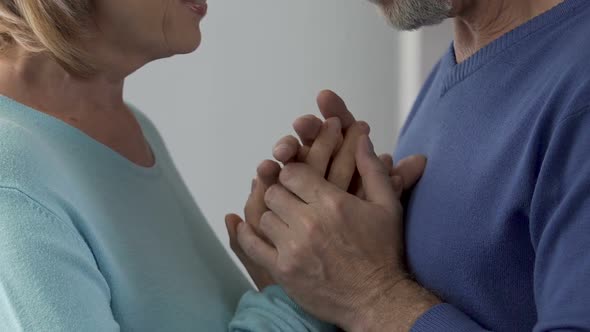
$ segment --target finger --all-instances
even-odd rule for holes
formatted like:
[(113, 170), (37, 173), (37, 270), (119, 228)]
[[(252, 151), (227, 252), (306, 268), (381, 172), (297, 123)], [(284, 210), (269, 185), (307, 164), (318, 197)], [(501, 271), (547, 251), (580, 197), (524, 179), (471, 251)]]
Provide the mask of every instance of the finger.
[(263, 233), (272, 243), (276, 247), (283, 246), (287, 243), (290, 238), (290, 230), (288, 225), (282, 220), (272, 211), (268, 211), (263, 214), (260, 223), (260, 228)]
[(305, 115), (296, 119), (293, 124), (293, 128), (299, 137), (304, 146), (311, 146), (319, 134), (323, 122), (318, 118), (314, 115)]
[[(391, 185), (398, 199), (402, 198), (403, 190), (403, 179), (401, 179), (401, 177), (393, 175), (394, 176), (390, 176), (391, 181)], [(362, 183), (357, 191), (356, 190), (355, 196), (360, 199), (362, 200), (366, 200), (366, 196)]]
[(339, 142), (342, 136), (340, 121), (336, 118), (332, 118), (325, 121), (319, 135), (312, 145), (305, 162), (313, 168), (323, 176), (325, 176), (331, 158), (337, 150)]
[(311, 149), (310, 146), (304, 146), (306, 145), (302, 146), (301, 147), (298, 154), (297, 161), (300, 162), (305, 162), (305, 160), (306, 160), (310, 150)]
[(248, 258), (252, 260), (255, 263), (269, 270), (274, 268), (277, 256), (277, 251), (257, 235), (248, 223), (240, 223), (237, 228), (237, 237), (240, 248)]
[(355, 158), (356, 149), (358, 144), (358, 139), (363, 135), (368, 135), (370, 130), (368, 125), (364, 122), (359, 121), (353, 124), (347, 131), (342, 145), (336, 154), (330, 168), (327, 180), (346, 192), (349, 188), (354, 174), (357, 168)]
[(366, 196), (363, 185), (362, 180), (362, 179), (358, 173), (358, 170), (356, 175), (355, 173), (355, 178), (353, 178), (354, 191), (349, 191), (352, 193), (357, 197), (363, 200), (366, 200)]
[(244, 252), (241, 248), (238, 242), (238, 233), (237, 229), (240, 224), (244, 222), (240, 217), (234, 214), (230, 214), (225, 217), (227, 230), (230, 237), (230, 246), (232, 250), (239, 259), (256, 285), (259, 290), (263, 289), (267, 286), (275, 282), (266, 273), (266, 271), (253, 262)]
[(266, 160), (261, 163), (257, 169), (257, 178), (253, 179), (252, 184), (251, 192), (249, 196), (244, 209), (244, 213), (247, 224), (248, 223), (259, 233), (259, 224), (261, 216), (268, 210), (264, 201), (264, 196), (266, 191), (270, 186), (278, 181), (278, 177), (280, 170), (280, 166), (275, 161)]
[(277, 182), (279, 174), (281, 170), (281, 166), (277, 162), (270, 160), (264, 160), (257, 168), (257, 175), (258, 179), (262, 182), (263, 187), (262, 191), (265, 192), (268, 187)]
[(397, 164), (393, 170), (392, 174), (401, 176), (403, 180), (403, 189), (406, 190), (412, 189), (421, 177), (425, 169), (427, 161), (426, 157), (421, 155), (415, 155), (406, 158), (402, 160)]
[(390, 183), (395, 195), (395, 196), (398, 200), (401, 198), (404, 191), (403, 184), (403, 180), (401, 176), (400, 176), (395, 175), (390, 177)]
[(356, 160), (359, 172), (363, 180), (364, 190), (368, 201), (379, 204), (384, 207), (389, 207), (396, 196), (392, 188), (390, 177), (385, 167), (375, 153), (373, 145), (368, 136), (364, 136), (360, 138), (356, 156)]
[[(391, 178), (392, 187), (396, 188), (395, 187), (396, 183), (394, 183), (394, 177), (393, 173), (394, 167), (393, 168), (394, 163), (392, 155), (388, 154), (383, 154), (379, 156), (379, 158), (386, 168)], [(357, 175), (355, 173), (355, 178), (353, 178), (353, 182), (358, 182), (351, 184), (351, 190), (353, 186), (355, 191), (348, 191), (353, 193), (357, 197), (365, 201), (366, 197), (362, 183), (362, 179), (360, 177), (356, 178)]]
[(308, 208), (309, 207), (295, 195), (286, 189), (283, 185), (278, 184), (270, 187), (267, 191), (264, 198), (268, 208), (290, 227), (297, 227), (298, 221)]
[(241, 259), (243, 252), (240, 247), (238, 243), (237, 236), (237, 228), (239, 224), (244, 221), (238, 215), (232, 214), (228, 214), (225, 218), (225, 223), (229, 238), (230, 243), (230, 247), (235, 254)]
[(264, 194), (259, 191), (261, 182), (255, 178), (252, 183), (252, 191), (247, 200), (244, 210), (245, 220), (250, 224), (257, 230), (259, 226), (259, 222), (261, 215), (268, 209), (264, 203)]
[(297, 157), (300, 148), (300, 144), (298, 140), (293, 135), (289, 135), (280, 139), (275, 145), (273, 149), (273, 157), (277, 160), (285, 164)]
[(324, 90), (319, 93), (316, 100), (320, 111), (325, 119), (328, 119), (334, 117), (338, 118), (340, 121), (343, 129), (347, 129), (354, 124), (356, 120), (353, 115), (348, 109), (344, 102), (337, 94), (332, 91), (328, 90)]
[[(322, 198), (345, 193), (329, 182), (320, 174), (310, 166), (304, 163), (290, 163), (284, 167), (279, 176), (279, 183), (283, 185), (286, 189), (305, 203), (312, 204), (320, 202)], [(281, 219), (286, 220), (280, 214)], [(276, 213), (277, 211), (272, 210)]]
[(389, 174), (392, 175), (391, 173), (392, 173), (394, 167), (394, 163), (393, 158), (391, 154), (381, 154), (379, 157), (379, 158), (386, 168)]
[(241, 248), (238, 242), (238, 235), (237, 228), (243, 221), (240, 217), (234, 214), (230, 214), (225, 217), (226, 226), (230, 240), (230, 246), (232, 250), (246, 269), (248, 273), (258, 288), (258, 289), (262, 289), (266, 284), (261, 282), (262, 278), (259, 277), (260, 271), (246, 255)]

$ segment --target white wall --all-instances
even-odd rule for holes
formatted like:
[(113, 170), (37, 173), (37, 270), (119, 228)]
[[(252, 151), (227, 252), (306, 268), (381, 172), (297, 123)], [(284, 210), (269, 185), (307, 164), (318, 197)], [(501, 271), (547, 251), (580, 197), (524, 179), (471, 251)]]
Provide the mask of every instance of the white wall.
[(389, 27), (371, 4), (363, 0), (306, 0), (292, 1), (258, 0), (254, 3), (241, 1), (214, 1), (210, 2), (210, 13), (203, 25), (204, 42), (197, 53), (156, 62), (136, 73), (127, 82), (126, 99), (142, 109), (158, 126), (182, 174), (198, 203), (219, 237), (227, 244), (223, 216), (228, 212), (241, 212), (257, 165), (260, 161), (271, 156), (271, 149), (276, 139), (291, 132), (291, 123), (299, 114), (316, 113), (315, 96), (320, 89), (329, 88), (341, 94), (359, 119), (366, 120), (372, 127), (372, 137), (379, 152), (389, 152), (393, 150), (399, 124), (398, 98), (399, 34)]
[(432, 67), (437, 63), (442, 55), (447, 52), (451, 44), (452, 39), (453, 25), (451, 20), (447, 20), (441, 24), (436, 26), (427, 27), (420, 30), (420, 64), (421, 62), (420, 71), (420, 77), (421, 81), (426, 80), (431, 71)]
[(417, 31), (399, 33), (399, 61), (400, 74), (398, 77), (399, 94), (398, 105), (398, 125), (400, 129), (411, 109), (423, 83), (426, 79), (440, 58), (450, 48), (452, 37), (452, 21), (448, 20), (439, 25), (427, 27), (421, 29)]
[(197, 53), (156, 62), (134, 74), (127, 82), (126, 99), (142, 109), (158, 126), (179, 168), (201, 208), (219, 236), (226, 242), (223, 216), (228, 212), (240, 212), (244, 205), (257, 164), (264, 159), (271, 157), (271, 149), (275, 141), (283, 135), (291, 133), (291, 123), (299, 114), (316, 113), (315, 96), (321, 89), (330, 88), (342, 94), (355, 114), (371, 124), (377, 150), (392, 152), (396, 131), (396, 32), (386, 25), (373, 6), (363, 0), (306, 0), (292, 1), (258, 0), (254, 3), (241, 1), (210, 1), (210, 14), (203, 23), (204, 42)]

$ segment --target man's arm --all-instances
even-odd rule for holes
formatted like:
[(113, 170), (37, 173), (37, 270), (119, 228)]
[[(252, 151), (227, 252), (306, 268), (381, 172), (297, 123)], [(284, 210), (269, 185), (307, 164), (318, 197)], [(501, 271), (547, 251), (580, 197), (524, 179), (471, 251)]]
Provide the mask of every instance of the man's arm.
[(538, 321), (534, 331), (538, 332), (563, 330), (590, 331), (590, 316), (587, 311), (590, 300), (590, 113), (590, 107), (586, 107), (563, 118), (551, 135), (540, 170), (531, 205), (530, 227), (532, 243), (536, 253), (534, 277), (534, 289), (538, 315)]
[[(426, 291), (412, 292), (413, 288), (402, 288), (411, 291), (400, 293), (399, 285), (410, 285), (403, 263), (400, 196), (403, 190), (403, 181), (398, 176), (392, 188), (388, 172), (374, 152), (368, 136), (360, 139), (356, 162), (366, 192), (367, 202), (345, 192), (327, 181), (312, 168), (305, 164), (293, 163), (285, 166), (279, 177), (281, 185), (275, 185), (268, 190), (265, 199), (267, 205), (279, 219), (261, 224), (262, 233), (272, 242), (273, 247), (260, 240), (250, 228), (242, 227), (238, 233), (238, 239), (246, 254), (258, 264), (268, 269), (277, 281), (284, 286), (289, 294), (306, 309), (319, 317), (352, 331), (372, 331), (375, 323), (380, 323), (376, 330), (389, 326), (390, 318), (394, 318), (399, 328), (400, 318), (409, 325), (425, 310), (440, 302)], [(403, 303), (411, 309), (394, 315), (389, 306), (395, 302), (383, 300), (393, 291), (416, 303)]]
[[(295, 121), (294, 128), (306, 146), (301, 146), (296, 138), (288, 136), (278, 141), (274, 153), (275, 157), (286, 164), (299, 160), (306, 162), (319, 174), (325, 174), (329, 181), (344, 190), (348, 189), (356, 170), (355, 152), (359, 137), (369, 133), (368, 126), (362, 122), (348, 123), (352, 116), (340, 98), (327, 91), (318, 96), (318, 104), (325, 116), (337, 115), (325, 123), (314, 116), (304, 116)], [(284, 293), (283, 289), (278, 286), (266, 286), (274, 284), (273, 276), (246, 257), (237, 243), (237, 227), (243, 222), (238, 215), (229, 215), (226, 219), (232, 248), (247, 268), (250, 274), (262, 292), (249, 292), (241, 300), (236, 315), (229, 326), (231, 331), (276, 331), (280, 330), (309, 331), (325, 330), (333, 327), (308, 315)], [(265, 192), (269, 187), (277, 182), (280, 169), (280, 164), (266, 160), (258, 168), (258, 179), (254, 180), (252, 191), (245, 212), (247, 222), (246, 227), (257, 226), (268, 210), (264, 201)], [(408, 176), (417, 178), (419, 174), (412, 176), (412, 168), (421, 169), (423, 162), (415, 157), (400, 162), (399, 172)], [(381, 161), (388, 171), (392, 171), (393, 161), (390, 156), (383, 155)], [(337, 122), (344, 123), (348, 126), (329, 131), (326, 124)], [(340, 129), (346, 138), (341, 139)]]
[[(258, 240), (255, 234), (244, 228), (238, 237), (248, 256), (269, 270), (290, 295), (307, 310), (321, 318), (351, 331), (486, 331), (483, 327), (451, 304), (443, 303), (423, 288), (408, 279), (404, 264), (403, 230), (399, 200), (399, 189), (391, 191), (384, 184), (388, 181), (369, 143), (365, 142), (358, 147), (357, 162), (367, 194), (367, 200), (361, 200), (346, 193), (324, 179), (304, 164), (288, 164), (281, 173), (279, 185), (274, 186), (267, 192), (266, 203), (289, 228), (263, 228), (264, 233), (272, 242), (273, 248)], [(590, 133), (590, 107), (573, 113), (561, 121), (551, 137), (541, 169), (531, 210), (531, 238), (536, 251), (535, 282), (535, 296), (537, 300), (538, 322), (534, 331), (590, 330), (590, 318), (585, 314), (590, 300), (590, 242), (586, 240), (590, 230)]]

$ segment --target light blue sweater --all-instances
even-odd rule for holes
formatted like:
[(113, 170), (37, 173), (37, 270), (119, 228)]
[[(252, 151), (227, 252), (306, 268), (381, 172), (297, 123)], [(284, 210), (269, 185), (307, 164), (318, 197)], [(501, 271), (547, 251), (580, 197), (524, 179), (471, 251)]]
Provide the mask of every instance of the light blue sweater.
[[(80, 131), (55, 118), (27, 107), (0, 95), (0, 331), (227, 331), (230, 323), (232, 331), (328, 331), (332, 329), (302, 312), (279, 287), (268, 287), (264, 293), (253, 292), (247, 280), (234, 264), (206, 222), (178, 173), (156, 129), (140, 112), (135, 112), (157, 161), (153, 168), (139, 167)], [(242, 295), (242, 301), (236, 313), (236, 308)]]

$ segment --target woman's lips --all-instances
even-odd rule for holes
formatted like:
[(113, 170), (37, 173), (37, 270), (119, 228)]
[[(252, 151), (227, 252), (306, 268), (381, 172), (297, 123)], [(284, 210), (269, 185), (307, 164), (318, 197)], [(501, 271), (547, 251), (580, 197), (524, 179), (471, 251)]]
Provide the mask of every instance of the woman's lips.
[(208, 6), (206, 2), (189, 1), (185, 1), (185, 4), (194, 12), (198, 15), (200, 16), (204, 16), (206, 15), (208, 10)]

